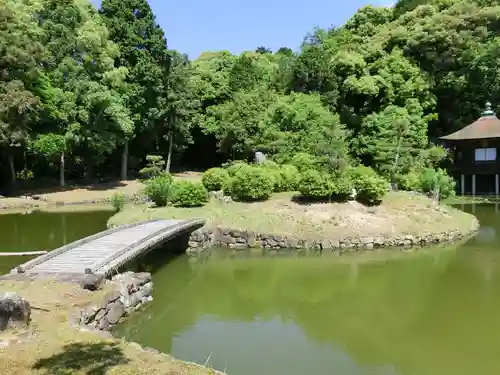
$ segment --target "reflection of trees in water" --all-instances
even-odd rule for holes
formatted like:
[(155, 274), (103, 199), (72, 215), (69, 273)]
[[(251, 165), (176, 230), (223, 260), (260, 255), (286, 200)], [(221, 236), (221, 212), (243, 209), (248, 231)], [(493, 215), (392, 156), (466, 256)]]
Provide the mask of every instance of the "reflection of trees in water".
[[(137, 330), (131, 338), (142, 343), (164, 350), (170, 349), (171, 337), (181, 333), (196, 323), (201, 315), (212, 315), (224, 321), (252, 322), (257, 317), (266, 321), (278, 316), (285, 320), (292, 320), (301, 327), (311, 340), (319, 342), (341, 342), (347, 353), (361, 363), (393, 364), (403, 373), (426, 374), (438, 368), (445, 374), (452, 368), (455, 374), (463, 374), (458, 365), (453, 365), (450, 356), (461, 342), (459, 330), (443, 332), (441, 337), (436, 337), (437, 327), (458, 309), (462, 308), (462, 300), (446, 298), (447, 293), (457, 296), (462, 284), (475, 277), (467, 267), (463, 273), (465, 280), (457, 283), (452, 265), (460, 260), (453, 251), (444, 250), (437, 257), (432, 255), (411, 256), (407, 259), (376, 264), (358, 264), (358, 277), (353, 282), (351, 266), (333, 263), (321, 258), (314, 259), (221, 261), (190, 267), (187, 262), (178, 260), (161, 271), (161, 279), (156, 281), (155, 299), (150, 320), (129, 321)], [(437, 344), (443, 346), (440, 356), (436, 357)], [(433, 313), (433, 301), (441, 309)], [(477, 283), (473, 282), (469, 289), (478, 288)], [(454, 363), (464, 365), (460, 360)], [(446, 300), (447, 304), (439, 303)]]

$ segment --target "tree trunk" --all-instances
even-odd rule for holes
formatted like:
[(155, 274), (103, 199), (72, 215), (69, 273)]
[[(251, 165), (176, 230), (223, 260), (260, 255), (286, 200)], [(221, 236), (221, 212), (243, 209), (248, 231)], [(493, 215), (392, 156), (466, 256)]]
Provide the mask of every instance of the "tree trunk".
[(128, 176), (128, 141), (126, 141), (123, 148), (122, 152), (121, 171), (121, 180), (127, 180)]
[(166, 172), (170, 173), (171, 165), (172, 154), (173, 144), (173, 132), (170, 132), (169, 136), (169, 140), (168, 151), (165, 169)]
[(61, 187), (65, 187), (65, 153), (63, 152), (61, 152), (60, 157), (60, 172), (59, 170), (60, 185)]
[(14, 158), (11, 151), (10, 150), (7, 152), (8, 162), (9, 168), (11, 176), (11, 182), (12, 186), (15, 186), (17, 182), (16, 171), (15, 169)]

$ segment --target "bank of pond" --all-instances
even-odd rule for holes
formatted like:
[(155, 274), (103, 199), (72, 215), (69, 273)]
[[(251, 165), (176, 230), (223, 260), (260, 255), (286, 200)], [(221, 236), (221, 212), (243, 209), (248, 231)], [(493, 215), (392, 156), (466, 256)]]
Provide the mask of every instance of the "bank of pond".
[[(276, 256), (260, 257), (239, 253), (228, 256), (228, 252), (215, 250), (209, 259), (188, 257), (181, 249), (160, 248), (129, 265), (129, 269), (152, 272), (154, 281), (153, 302), (115, 328), (114, 334), (170, 354), (177, 358), (202, 364), (234, 375), (267, 374), (331, 374), (354, 375), (382, 374), (386, 375), (468, 374), (491, 375), (500, 365), (495, 349), (500, 332), (498, 320), (500, 280), (500, 212), (495, 205), (463, 205), (462, 210), (475, 213), (482, 225), (476, 236), (463, 243), (407, 252), (388, 250), (344, 254), (340, 256)], [(49, 250), (104, 229), (112, 212), (100, 210), (92, 212), (43, 213), (0, 215), (0, 250), (5, 251)], [(4, 273), (28, 258), (0, 257), (0, 271)]]

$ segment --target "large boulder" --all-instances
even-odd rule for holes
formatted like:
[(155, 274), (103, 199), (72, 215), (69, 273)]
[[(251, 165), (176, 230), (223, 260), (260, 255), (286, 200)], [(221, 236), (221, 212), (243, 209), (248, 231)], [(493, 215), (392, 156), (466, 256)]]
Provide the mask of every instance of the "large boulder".
[(26, 326), (29, 324), (31, 315), (31, 308), (29, 302), (14, 293), (5, 293), (0, 299), (0, 332), (10, 328), (21, 326)]

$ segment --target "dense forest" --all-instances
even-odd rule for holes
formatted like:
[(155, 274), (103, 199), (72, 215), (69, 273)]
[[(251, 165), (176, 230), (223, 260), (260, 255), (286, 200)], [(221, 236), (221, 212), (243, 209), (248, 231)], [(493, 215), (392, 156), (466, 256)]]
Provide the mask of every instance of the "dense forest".
[(180, 51), (168, 50), (167, 39), (146, 0), (103, 0), (99, 10), (87, 0), (0, 0), (0, 172), (2, 186), (12, 186), (30, 180), (39, 183), (52, 180), (64, 185), (66, 180), (127, 177), (145, 165), (147, 155), (162, 155), (166, 168), (205, 169), (231, 160), (251, 159), (256, 151), (262, 151), (278, 162), (286, 162), (299, 152), (325, 158), (335, 165), (358, 163), (373, 167), (381, 174), (406, 173), (419, 166), (435, 165), (446, 154), (432, 142), (436, 137), (456, 130), (477, 118), (487, 100), (500, 104), (500, 0), (400, 0), (394, 8), (366, 6), (360, 9), (341, 27), (313, 30), (304, 39), (299, 52), (284, 47), (275, 52), (263, 47), (237, 55), (225, 51), (210, 51), (192, 61)]

